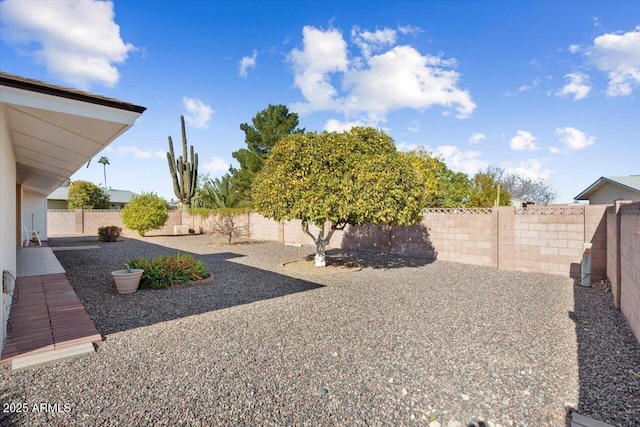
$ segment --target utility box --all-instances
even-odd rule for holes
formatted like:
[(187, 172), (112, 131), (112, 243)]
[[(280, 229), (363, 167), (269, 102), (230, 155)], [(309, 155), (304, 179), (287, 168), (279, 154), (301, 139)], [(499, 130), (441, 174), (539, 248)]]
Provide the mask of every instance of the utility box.
[(187, 226), (189, 225), (175, 225), (174, 228), (174, 235), (179, 235), (188, 234), (189, 227)]
[(592, 247), (592, 243), (584, 243), (583, 246), (582, 262), (581, 275), (581, 285), (585, 287), (591, 287), (591, 266), (592, 256), (591, 251)]

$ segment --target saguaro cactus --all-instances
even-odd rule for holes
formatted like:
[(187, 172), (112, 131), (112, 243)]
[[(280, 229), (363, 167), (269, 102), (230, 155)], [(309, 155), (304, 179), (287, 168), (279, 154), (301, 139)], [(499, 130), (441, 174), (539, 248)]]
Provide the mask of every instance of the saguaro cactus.
[(174, 153), (172, 137), (168, 136), (169, 150), (167, 157), (170, 171), (173, 180), (174, 192), (181, 204), (183, 209), (189, 209), (191, 204), (191, 198), (194, 196), (197, 184), (198, 153), (194, 153), (193, 145), (189, 147), (190, 161), (187, 161), (187, 141), (184, 117), (181, 115), (182, 144), (183, 154), (177, 160)]

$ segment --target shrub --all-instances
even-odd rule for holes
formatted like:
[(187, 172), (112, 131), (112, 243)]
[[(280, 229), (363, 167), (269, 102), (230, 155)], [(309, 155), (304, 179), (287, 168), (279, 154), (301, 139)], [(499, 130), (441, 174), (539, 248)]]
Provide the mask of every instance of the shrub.
[(101, 242), (115, 242), (120, 235), (123, 230), (119, 227), (115, 226), (103, 226), (98, 229), (98, 237)]
[(144, 236), (150, 230), (159, 229), (165, 224), (168, 219), (168, 204), (164, 199), (151, 192), (132, 197), (129, 203), (123, 209), (121, 215), (123, 223), (126, 228), (137, 231), (140, 236)]
[(143, 269), (144, 271), (140, 283), (140, 288), (157, 289), (161, 289), (179, 284), (188, 283), (209, 277), (210, 273), (206, 267), (198, 260), (187, 254), (178, 254), (174, 256), (161, 256), (151, 259), (144, 257), (131, 259), (128, 263), (129, 268), (134, 269)]

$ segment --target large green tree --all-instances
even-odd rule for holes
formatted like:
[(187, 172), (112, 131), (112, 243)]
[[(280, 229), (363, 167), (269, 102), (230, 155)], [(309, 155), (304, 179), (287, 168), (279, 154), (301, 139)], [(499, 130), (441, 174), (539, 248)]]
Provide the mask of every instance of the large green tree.
[(77, 181), (72, 181), (69, 186), (67, 202), (68, 209), (108, 209), (110, 198), (103, 190), (94, 184), (87, 181), (79, 180)]
[(267, 108), (257, 113), (252, 119), (252, 124), (242, 123), (239, 128), (245, 133), (247, 147), (231, 153), (240, 165), (239, 169), (231, 169), (233, 186), (243, 201), (251, 202), (251, 186), (256, 175), (262, 168), (265, 161), (269, 156), (275, 144), (285, 136), (294, 133), (303, 133), (305, 129), (298, 129), (298, 114), (289, 111), (285, 105), (269, 105)]
[(499, 165), (490, 165), (482, 172), (488, 175), (501, 184), (502, 187), (509, 193), (511, 197), (520, 199), (537, 204), (547, 205), (557, 198), (557, 193), (549, 180), (544, 178), (532, 179), (512, 172), (508, 172), (505, 168)]
[[(254, 208), (263, 215), (278, 221), (300, 219), (304, 232), (312, 238), (316, 245), (315, 266), (325, 266), (325, 250), (335, 230), (344, 228), (347, 224), (356, 225), (366, 224), (409, 225), (418, 221), (423, 204), (423, 191), (422, 184), (410, 162), (396, 151), (392, 138), (381, 131), (371, 128), (356, 127), (347, 132), (294, 134), (284, 137), (273, 149), (261, 172), (256, 177), (253, 187)], [(308, 228), (312, 223), (321, 229), (315, 237)], [(332, 223), (325, 235), (324, 226), (327, 221)]]
[(492, 175), (485, 173), (479, 172), (476, 173), (471, 181), (471, 194), (469, 202), (469, 207), (492, 207), (497, 205), (502, 206), (510, 206), (510, 195), (502, 185)]
[(425, 194), (424, 203), (424, 207), (436, 207), (453, 208), (466, 206), (469, 201), (471, 190), (470, 182), (466, 174), (460, 172), (456, 173), (449, 169), (441, 158), (437, 157), (421, 148), (403, 154), (412, 164), (418, 176), (421, 180)]

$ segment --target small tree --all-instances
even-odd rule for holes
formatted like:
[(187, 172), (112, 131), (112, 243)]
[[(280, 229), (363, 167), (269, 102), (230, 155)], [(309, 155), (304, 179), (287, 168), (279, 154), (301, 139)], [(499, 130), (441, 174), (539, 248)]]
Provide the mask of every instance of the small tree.
[(132, 197), (130, 201), (122, 210), (121, 215), (122, 221), (126, 228), (137, 231), (140, 236), (144, 236), (148, 231), (161, 228), (165, 224), (168, 219), (168, 204), (164, 199), (151, 192)]
[(236, 190), (230, 175), (227, 174), (220, 178), (211, 179), (207, 174), (200, 179), (201, 183), (192, 199), (192, 207), (199, 208), (217, 209), (226, 208), (234, 208), (242, 205), (241, 193)]
[(231, 244), (233, 237), (249, 236), (248, 224), (246, 220), (243, 221), (240, 217), (241, 213), (246, 211), (238, 209), (229, 210), (227, 209), (223, 209), (218, 212), (209, 216), (204, 222), (205, 228), (222, 235), (228, 238), (228, 243)]
[(100, 188), (91, 182), (79, 180), (71, 182), (68, 192), (68, 199), (67, 201), (68, 209), (108, 209), (110, 197)]
[[(294, 134), (284, 137), (273, 149), (261, 172), (257, 175), (253, 185), (254, 208), (264, 216), (280, 221), (284, 220), (301, 219), (303, 231), (313, 239), (316, 245), (315, 265), (321, 267), (325, 265), (325, 249), (335, 231), (348, 225), (361, 225), (365, 223), (391, 225), (409, 225), (418, 221), (423, 204), (424, 194), (421, 183), (409, 161), (398, 153), (391, 137), (376, 129), (357, 127), (347, 132)], [(315, 237), (309, 230), (310, 223), (321, 228)], [(323, 227), (326, 222), (332, 223), (326, 235)]]

